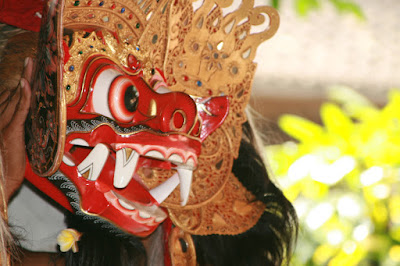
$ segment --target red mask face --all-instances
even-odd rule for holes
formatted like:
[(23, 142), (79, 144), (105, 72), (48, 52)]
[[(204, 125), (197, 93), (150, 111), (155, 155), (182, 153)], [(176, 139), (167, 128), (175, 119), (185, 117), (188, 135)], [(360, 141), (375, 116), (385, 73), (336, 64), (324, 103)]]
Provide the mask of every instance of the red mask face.
[[(170, 92), (162, 77), (162, 73), (155, 70), (149, 84), (143, 79), (141, 66), (133, 55), (128, 56), (128, 67), (124, 67), (102, 55), (94, 55), (85, 62), (81, 71), (77, 97), (67, 105), (67, 127), (63, 161), (59, 170), (70, 179), (78, 189), (81, 200), (81, 209), (86, 213), (103, 217), (129, 233), (139, 236), (148, 236), (167, 216), (167, 212), (158, 206), (180, 184), (181, 205), (186, 205), (188, 200), (193, 171), (196, 167), (201, 150), (201, 142), (223, 122), (228, 112), (228, 97), (200, 98), (192, 98), (187, 94), (179, 92)], [(176, 173), (166, 181), (155, 188), (149, 189), (135, 171), (140, 168), (176, 169)]]
[[(211, 0), (203, 1), (196, 6), (186, 1), (149, 0), (145, 3), (130, 1), (113, 5), (94, 2), (49, 0), (43, 15), (38, 59), (39, 67), (34, 80), (31, 107), (26, 129), (28, 158), (33, 171), (28, 167), (27, 178), (43, 191), (67, 208), (93, 216), (99, 216), (125, 231), (138, 236), (148, 236), (168, 215), (174, 225), (187, 233), (199, 235), (224, 234), (241, 234), (256, 224), (265, 207), (242, 186), (232, 172), (233, 159), (238, 155), (243, 124), (246, 120), (244, 110), (250, 96), (250, 90), (256, 66), (253, 61), (257, 46), (276, 32), (279, 23), (278, 14), (269, 7), (253, 7), (251, 2), (241, 1), (232, 13), (224, 14), (229, 3)], [(260, 29), (260, 24), (268, 24), (264, 29)], [(252, 34), (253, 25), (259, 30)], [(73, 198), (66, 189), (74, 191)]]

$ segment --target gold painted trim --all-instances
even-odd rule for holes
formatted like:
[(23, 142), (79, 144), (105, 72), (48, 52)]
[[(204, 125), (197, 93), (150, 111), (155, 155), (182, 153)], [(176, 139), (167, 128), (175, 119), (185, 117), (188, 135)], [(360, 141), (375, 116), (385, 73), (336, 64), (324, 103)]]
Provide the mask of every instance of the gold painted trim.
[[(170, 122), (170, 129), (178, 131), (185, 127), (187, 123), (187, 118), (186, 113), (181, 110), (175, 110), (172, 115)], [(174, 117), (176, 113), (177, 115), (177, 113), (181, 114), (183, 118), (183, 122), (181, 127), (179, 128), (175, 127), (174, 122)]]

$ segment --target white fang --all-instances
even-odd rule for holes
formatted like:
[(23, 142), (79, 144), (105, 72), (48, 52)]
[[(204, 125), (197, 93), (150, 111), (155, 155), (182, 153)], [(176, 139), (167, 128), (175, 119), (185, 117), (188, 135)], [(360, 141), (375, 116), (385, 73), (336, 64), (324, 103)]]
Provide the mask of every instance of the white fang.
[[(116, 161), (114, 175), (114, 179), (113, 183), (116, 188), (123, 188), (127, 186), (131, 180), (135, 171), (137, 163), (139, 158), (139, 154), (135, 151), (131, 149), (127, 148), (123, 148), (123, 149), (117, 151), (116, 154)], [(128, 158), (127, 151), (131, 151), (131, 152)]]
[(149, 192), (156, 201), (160, 204), (169, 196), (178, 185), (179, 183), (179, 177), (178, 173), (176, 173), (167, 180), (158, 186), (150, 190)]
[(79, 164), (77, 168), (81, 175), (89, 171), (89, 175), (88, 175), (87, 179), (93, 181), (97, 180), (102, 170), (109, 155), (109, 151), (107, 147), (103, 144), (97, 144), (85, 159)]
[(65, 155), (63, 155), (63, 160), (62, 160), (66, 165), (71, 166), (75, 166), (75, 164), (70, 158)]
[(72, 140), (71, 139), (70, 144), (74, 145), (81, 146), (89, 147), (89, 145), (87, 141), (83, 139), (79, 138), (77, 138)]
[(193, 170), (181, 168), (178, 168), (177, 171), (179, 175), (180, 183), (180, 190), (181, 202), (181, 206), (185, 206), (187, 204), (191, 188), (193, 174)]

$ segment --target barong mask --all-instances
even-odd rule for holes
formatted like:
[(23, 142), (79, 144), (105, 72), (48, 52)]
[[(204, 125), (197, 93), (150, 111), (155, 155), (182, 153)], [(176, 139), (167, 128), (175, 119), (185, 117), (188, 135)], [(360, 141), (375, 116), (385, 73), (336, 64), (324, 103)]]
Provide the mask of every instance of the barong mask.
[(42, 24), (36, 77), (34, 82), (30, 116), (27, 123), (27, 149), (30, 166), (26, 178), (71, 211), (80, 212), (89, 217), (99, 217), (123, 231), (142, 237), (148, 236), (166, 219), (170, 219), (175, 227), (185, 234), (205, 235), (218, 234), (233, 235), (243, 233), (255, 225), (265, 208), (238, 180), (231, 172), (233, 161), (238, 155), (243, 125), (246, 120), (244, 110), (248, 102), (256, 65), (253, 61), (257, 46), (275, 33), (280, 21), (275, 10), (265, 6), (254, 7), (254, 1), (207, 0), (203, 1), (178, 0), (86, 1), (52, 1), (48, 3)]

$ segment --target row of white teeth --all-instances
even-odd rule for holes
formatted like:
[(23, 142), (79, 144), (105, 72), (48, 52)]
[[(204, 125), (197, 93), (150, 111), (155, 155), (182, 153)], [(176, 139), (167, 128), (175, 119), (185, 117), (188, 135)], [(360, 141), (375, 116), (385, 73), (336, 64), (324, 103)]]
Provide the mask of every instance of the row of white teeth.
[(162, 209), (155, 205), (148, 206), (137, 203), (129, 202), (117, 194), (113, 192), (105, 193), (105, 197), (111, 202), (115, 197), (118, 201), (118, 202), (124, 211), (128, 211), (132, 216), (134, 220), (140, 223), (150, 225), (148, 226), (153, 226), (165, 220), (167, 217), (166, 213)]
[[(193, 159), (189, 158), (186, 162), (177, 154), (173, 154), (166, 159), (161, 152), (152, 149), (143, 156), (170, 161), (177, 165), (177, 172), (160, 185), (150, 190), (149, 192), (156, 201), (160, 204), (173, 192), (178, 185), (180, 185), (181, 206), (185, 206), (187, 204), (191, 187), (193, 171), (195, 163)], [(117, 188), (125, 188), (133, 178), (140, 155), (137, 151), (131, 148), (122, 148), (116, 152), (116, 159), (113, 184)], [(106, 162), (110, 152), (107, 146), (100, 143), (95, 146), (89, 154), (77, 167), (80, 174), (89, 180), (94, 181), (98, 178)], [(89, 145), (85, 140), (77, 138), (71, 141), (71, 144), (80, 146), (89, 147)], [(64, 155), (63, 160), (64, 163), (69, 166), (75, 166), (74, 162)]]

